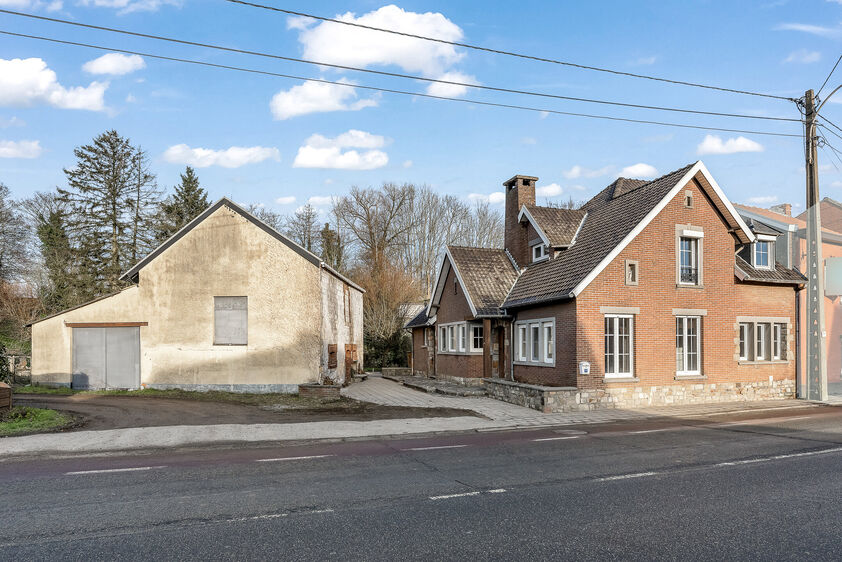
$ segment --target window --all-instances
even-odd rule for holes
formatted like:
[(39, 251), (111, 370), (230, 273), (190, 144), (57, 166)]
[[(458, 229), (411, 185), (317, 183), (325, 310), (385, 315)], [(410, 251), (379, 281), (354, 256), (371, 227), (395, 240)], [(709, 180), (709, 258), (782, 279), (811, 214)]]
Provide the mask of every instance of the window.
[(628, 377), (633, 376), (633, 336), (632, 332), (633, 322), (633, 317), (628, 315), (606, 315), (605, 320), (605, 377)]
[(685, 237), (680, 237), (679, 242), (679, 283), (687, 285), (698, 285), (699, 279), (699, 269), (698, 252), (699, 242), (697, 238)]
[(552, 318), (517, 322), (515, 326), (515, 361), (521, 363), (548, 366), (554, 365), (554, 353), (555, 339), (554, 334), (555, 322)]
[(765, 323), (756, 324), (756, 341), (755, 360), (760, 361), (767, 360), (768, 358), (767, 354), (769, 351), (769, 337), (770, 325)]
[(448, 350), (452, 352), (456, 350), (456, 331), (453, 325), (447, 327), (448, 335)]
[(459, 351), (464, 352), (466, 348), (466, 339), (467, 325), (459, 325)]
[(739, 324), (739, 360), (752, 362), (775, 361), (786, 360), (787, 353), (786, 344), (788, 324), (783, 322), (763, 321), (744, 321)]
[(479, 351), (483, 350), (484, 346), (484, 330), (483, 326), (472, 326), (471, 345), (471, 351)]
[(248, 345), (248, 298), (244, 296), (239, 297), (233, 296), (214, 297), (214, 345)]
[(763, 240), (759, 240), (754, 243), (754, 267), (762, 269), (771, 269), (771, 264), (770, 251), (772, 244), (770, 241)]
[(636, 261), (627, 260), (625, 263), (625, 285), (638, 285), (638, 262)]
[(439, 351), (443, 352), (447, 351), (447, 327), (440, 327), (439, 346)]
[(544, 354), (544, 362), (548, 363), (552, 363), (554, 359), (554, 326), (552, 322), (545, 322), (542, 324), (543, 328)]
[(782, 360), (782, 328), (781, 324), (774, 324), (772, 328), (772, 360)]
[(741, 323), (739, 326), (739, 360), (748, 360), (750, 351), (751, 341), (752, 324), (746, 323)]
[(686, 208), (693, 208), (693, 193), (690, 191), (685, 191), (684, 203)]
[(343, 303), (345, 319), (346, 324), (350, 324), (351, 320), (351, 302), (350, 287), (347, 285), (343, 285)]
[(330, 369), (336, 368), (338, 363), (337, 362), (337, 350), (338, 348), (337, 344), (328, 344), (328, 363), (327, 367)]
[(539, 244), (532, 247), (533, 251), (533, 262), (540, 261), (548, 257), (546, 252), (546, 248), (543, 244)]
[(700, 317), (684, 317), (680, 316), (676, 318), (676, 369), (678, 375), (696, 375), (700, 374)]

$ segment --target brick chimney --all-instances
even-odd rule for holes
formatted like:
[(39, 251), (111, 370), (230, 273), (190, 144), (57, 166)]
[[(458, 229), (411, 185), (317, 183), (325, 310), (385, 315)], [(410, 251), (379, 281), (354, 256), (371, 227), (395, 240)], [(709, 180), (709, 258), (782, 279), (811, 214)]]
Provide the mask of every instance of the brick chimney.
[(523, 205), (534, 205), (536, 201), (536, 187), (537, 177), (517, 175), (503, 183), (506, 195), (505, 210), (505, 223), (504, 244), (520, 268), (529, 264), (530, 260), (526, 226), (518, 222), (518, 214)]
[(792, 213), (792, 205), (788, 203), (784, 203), (770, 207), (770, 210), (776, 213), (784, 215), (788, 217), (792, 216), (791, 211)]

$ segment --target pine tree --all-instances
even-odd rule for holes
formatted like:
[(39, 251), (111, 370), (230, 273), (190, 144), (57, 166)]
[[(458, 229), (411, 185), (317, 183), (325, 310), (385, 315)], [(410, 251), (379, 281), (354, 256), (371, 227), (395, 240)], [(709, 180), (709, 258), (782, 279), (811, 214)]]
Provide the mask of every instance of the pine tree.
[(329, 266), (336, 270), (341, 272), (345, 266), (345, 250), (343, 241), (338, 231), (331, 228), (329, 223), (325, 223), (324, 227), (319, 234), (321, 242), (322, 258)]
[(160, 221), (157, 231), (157, 242), (161, 243), (170, 237), (210, 206), (207, 193), (201, 186), (193, 168), (187, 165), (185, 172), (180, 175), (182, 181), (174, 187), (175, 193), (166, 199), (160, 206)]
[(154, 177), (145, 166), (145, 153), (140, 149), (132, 146), (129, 139), (122, 137), (113, 129), (96, 137), (92, 143), (73, 150), (78, 162), (74, 168), (64, 170), (68, 183), (68, 189), (59, 188), (60, 201), (68, 207), (67, 229), (70, 238), (79, 241), (74, 246), (80, 271), (79, 279), (82, 283), (81, 292), (86, 297), (96, 296), (119, 289), (122, 285), (119, 279), (122, 272), (133, 264), (140, 253), (141, 230), (147, 228), (154, 207)]
[(44, 308), (47, 313), (57, 312), (66, 309), (82, 302), (78, 294), (78, 269), (75, 262), (74, 252), (65, 225), (65, 217), (61, 209), (54, 209), (37, 217), (36, 233), (40, 243), (40, 250), (47, 276), (47, 284), (41, 288), (40, 297)]

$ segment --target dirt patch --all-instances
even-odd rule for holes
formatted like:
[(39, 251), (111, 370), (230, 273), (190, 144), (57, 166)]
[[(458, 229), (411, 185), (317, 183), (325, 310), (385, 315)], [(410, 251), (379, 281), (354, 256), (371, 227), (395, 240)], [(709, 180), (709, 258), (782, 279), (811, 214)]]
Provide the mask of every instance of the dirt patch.
[(382, 419), (390, 419), (469, 416), (475, 413), (464, 410), (445, 408), (414, 408), (377, 405), (348, 399), (322, 403), (311, 401), (304, 403), (288, 400), (278, 404), (243, 404), (182, 399), (97, 395), (92, 394), (56, 395), (21, 394), (14, 397), (17, 405), (39, 408), (48, 408), (72, 414), (81, 421), (70, 430), (95, 430), (183, 425), (290, 423), (322, 421), (368, 421)]

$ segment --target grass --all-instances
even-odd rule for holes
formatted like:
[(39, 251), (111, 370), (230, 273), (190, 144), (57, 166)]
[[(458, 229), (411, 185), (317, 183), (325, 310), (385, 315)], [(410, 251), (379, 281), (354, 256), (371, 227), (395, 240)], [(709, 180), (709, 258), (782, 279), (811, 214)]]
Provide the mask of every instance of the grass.
[(251, 405), (279, 405), (294, 408), (329, 409), (336, 406), (347, 407), (355, 401), (342, 398), (338, 400), (328, 401), (304, 398), (294, 394), (276, 393), (238, 393), (218, 391), (210, 391), (204, 392), (175, 389), (163, 390), (154, 389), (130, 390), (75, 390), (64, 387), (55, 388), (35, 385), (17, 387), (12, 391), (16, 394), (84, 395), (113, 396), (122, 396), (204, 401)]
[(0, 413), (0, 437), (4, 437), (55, 430), (72, 425), (74, 421), (73, 417), (54, 410), (23, 407), (13, 407), (9, 412)]

